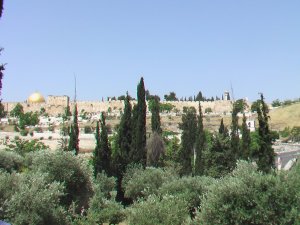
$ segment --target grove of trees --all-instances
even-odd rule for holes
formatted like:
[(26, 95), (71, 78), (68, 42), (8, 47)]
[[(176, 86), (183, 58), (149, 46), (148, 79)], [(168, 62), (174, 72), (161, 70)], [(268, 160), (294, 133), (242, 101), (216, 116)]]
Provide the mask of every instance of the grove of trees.
[[(197, 111), (194, 107), (184, 109), (180, 125), (181, 133), (181, 142), (174, 134), (171, 138), (162, 127), (160, 119), (161, 105), (157, 98), (151, 98), (151, 129), (146, 130), (146, 93), (143, 77), (137, 87), (137, 104), (132, 107), (128, 93), (124, 99), (124, 109), (116, 133), (109, 137), (107, 129), (105, 113), (102, 113), (95, 130), (95, 149), (90, 159), (78, 156), (78, 124), (76, 103), (69, 132), (69, 146), (66, 152), (62, 149), (52, 152), (38, 142), (29, 143), (17, 138), (6, 150), (0, 150), (0, 219), (17, 225), (30, 224), (34, 225), (45, 224), (69, 224), (80, 225), (124, 222), (128, 224), (237, 224), (299, 224), (300, 182), (299, 176), (300, 164), (295, 165), (290, 172), (276, 171), (274, 167), (274, 151), (272, 147), (273, 138), (268, 123), (268, 109), (262, 94), (255, 109), (258, 114), (259, 127), (257, 132), (249, 133), (245, 115), (240, 127), (238, 114), (244, 110), (240, 102), (233, 104), (232, 121), (230, 127), (225, 126), (222, 119), (218, 132), (209, 132), (203, 124), (204, 117), (200, 103)], [(17, 109), (17, 114), (23, 110)]]

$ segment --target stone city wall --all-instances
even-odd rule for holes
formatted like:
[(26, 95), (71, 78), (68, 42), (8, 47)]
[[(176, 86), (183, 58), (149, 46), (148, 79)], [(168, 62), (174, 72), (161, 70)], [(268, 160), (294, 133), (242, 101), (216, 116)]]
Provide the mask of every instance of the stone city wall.
[[(23, 107), (25, 113), (30, 111), (35, 112), (40, 112), (43, 107), (50, 116), (56, 116), (64, 113), (68, 103), (72, 112), (74, 106), (74, 102), (70, 102), (68, 96), (49, 96), (46, 103), (30, 103), (26, 102), (20, 103)], [(108, 112), (108, 111), (115, 112), (119, 112), (123, 110), (124, 106), (124, 102), (119, 100), (114, 100), (110, 101), (77, 101), (78, 112), (84, 111), (89, 113), (93, 113)], [(206, 108), (211, 108), (213, 113), (228, 113), (232, 111), (232, 101), (219, 100), (217, 101), (209, 101), (201, 102), (202, 110), (204, 113)], [(198, 102), (186, 101), (162, 101), (162, 103), (168, 103), (175, 106), (178, 111), (182, 112), (184, 107), (193, 107), (198, 109)], [(18, 103), (16, 102), (3, 102), (6, 111), (10, 112)], [(137, 103), (135, 100), (130, 103), (133, 105)]]

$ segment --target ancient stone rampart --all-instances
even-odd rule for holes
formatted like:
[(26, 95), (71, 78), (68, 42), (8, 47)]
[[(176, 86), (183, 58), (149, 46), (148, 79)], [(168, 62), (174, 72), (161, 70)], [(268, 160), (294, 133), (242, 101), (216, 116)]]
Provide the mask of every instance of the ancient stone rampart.
[[(26, 103), (28, 102), (19, 103), (24, 107), (24, 112), (35, 111), (39, 112), (43, 107), (47, 113), (52, 116), (56, 116), (65, 112), (65, 108), (69, 105), (72, 112), (75, 103), (69, 101), (69, 96), (48, 96), (46, 103)], [(122, 111), (124, 107), (124, 102), (119, 100), (114, 100), (110, 101), (77, 101), (78, 112), (84, 111), (90, 113), (110, 112), (114, 112), (116, 113)], [(203, 113), (207, 108), (211, 108), (212, 112), (217, 113), (228, 113), (232, 111), (232, 101), (219, 100), (217, 101), (205, 101), (201, 102)], [(167, 103), (173, 105), (177, 111), (182, 112), (185, 107), (193, 107), (198, 109), (198, 102), (190, 101), (162, 101), (162, 103)], [(3, 102), (6, 111), (10, 112), (18, 103), (16, 102)], [(133, 105), (137, 103), (135, 100), (130, 103)]]

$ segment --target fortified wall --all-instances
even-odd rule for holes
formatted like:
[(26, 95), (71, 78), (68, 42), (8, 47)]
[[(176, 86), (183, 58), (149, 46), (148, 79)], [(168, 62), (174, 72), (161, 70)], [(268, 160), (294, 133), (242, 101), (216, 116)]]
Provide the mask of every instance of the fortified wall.
[[(74, 106), (74, 102), (70, 102), (69, 96), (48, 96), (46, 102), (39, 103), (21, 102), (19, 104), (23, 105), (24, 112), (40, 112), (43, 107), (47, 113), (51, 116), (55, 116), (64, 114), (66, 108), (69, 104), (71, 112)], [(119, 100), (113, 100), (111, 101), (77, 101), (78, 112), (84, 111), (90, 113), (97, 114), (101, 112), (109, 112), (118, 113), (123, 110), (124, 106), (124, 102)], [(220, 100), (216, 101), (205, 101), (201, 102), (202, 110), (204, 113), (206, 108), (211, 108), (213, 113), (228, 113), (232, 111), (232, 101), (228, 100)], [(198, 109), (198, 102), (192, 101), (162, 101), (162, 103), (168, 103), (174, 106), (178, 112), (182, 112), (185, 107), (193, 107)], [(18, 102), (3, 102), (6, 111), (9, 112), (18, 104)], [(137, 103), (135, 100), (130, 103), (133, 105)]]

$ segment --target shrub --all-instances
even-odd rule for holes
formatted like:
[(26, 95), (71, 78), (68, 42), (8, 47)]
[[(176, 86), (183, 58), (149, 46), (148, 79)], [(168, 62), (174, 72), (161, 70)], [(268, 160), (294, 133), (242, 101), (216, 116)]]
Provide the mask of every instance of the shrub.
[(8, 172), (19, 171), (20, 171), (24, 163), (24, 158), (15, 152), (9, 151), (0, 150), (0, 168), (3, 169)]
[(13, 224), (28, 224), (32, 225), (49, 224), (68, 224), (65, 218), (66, 213), (63, 208), (59, 206), (59, 200), (63, 193), (63, 186), (56, 182), (52, 183), (48, 183), (45, 178), (43, 174), (37, 173), (33, 174), (29, 173), (27, 174), (22, 174), (16, 192), (12, 195), (10, 199), (5, 202), (6, 209), (5, 212), (5, 218)]
[(141, 199), (129, 208), (128, 208), (126, 212), (128, 224), (135, 225), (167, 225), (165, 224), (179, 225), (184, 224), (184, 222), (189, 216), (187, 204), (189, 204), (185, 200), (176, 196), (171, 196), (165, 195), (162, 199), (159, 197), (154, 195), (150, 195), (146, 201)]
[(27, 153), (37, 151), (48, 149), (49, 147), (42, 143), (37, 140), (26, 140), (15, 137), (15, 138), (10, 144), (6, 145), (6, 150), (15, 152), (22, 156), (23, 156)]
[(89, 134), (93, 133), (93, 131), (91, 126), (85, 126), (84, 128), (84, 132), (85, 134)]
[(54, 137), (50, 136), (49, 135), (48, 140), (52, 140), (53, 138)]
[(124, 213), (123, 206), (115, 201), (115, 193), (116, 179), (112, 177), (107, 177), (104, 173), (99, 173), (95, 181), (93, 189), (94, 189), (94, 196), (90, 200), (89, 205), (90, 207), (87, 212), (87, 216), (83, 217), (76, 221), (76, 224), (83, 224), (81, 225), (90, 224), (104, 224), (102, 223), (117, 224), (123, 221), (125, 217)]
[(62, 197), (61, 201), (64, 206), (70, 206), (72, 202), (76, 202), (78, 205), (78, 210), (82, 208), (87, 206), (88, 200), (92, 193), (91, 172), (83, 160), (75, 156), (69, 152), (64, 152), (58, 151), (54, 153), (44, 151), (33, 154), (29, 154), (26, 159), (29, 164), (28, 166), (34, 171), (39, 171), (47, 174), (46, 179), (49, 183), (56, 181), (63, 183), (65, 187), (65, 191), (66, 195)]
[(199, 177), (195, 176), (197, 177), (185, 177), (171, 181), (172, 182), (164, 183), (162, 186), (158, 191), (160, 196), (169, 195), (176, 196), (181, 199), (185, 200), (188, 204), (189, 209), (191, 213), (195, 212), (198, 207), (200, 206), (201, 202), (200, 197), (205, 194), (208, 190), (209, 186), (215, 183), (215, 179), (208, 177)]
[(15, 173), (11, 174), (4, 172), (0, 170), (0, 217), (2, 220), (5, 216), (6, 206), (4, 203), (11, 198), (11, 197), (15, 192), (18, 186), (19, 180), (19, 178)]
[(23, 129), (20, 131), (20, 135), (23, 136), (27, 136), (28, 135), (28, 131), (24, 129)]
[(134, 166), (128, 168), (124, 176), (123, 180), (122, 187), (125, 191), (125, 197), (133, 200), (137, 200), (139, 198), (145, 198), (151, 194), (157, 194), (158, 188), (162, 186), (163, 183), (170, 182), (178, 176), (169, 170), (165, 170), (160, 168), (156, 168), (148, 167), (144, 169), (140, 166)]
[(212, 109), (209, 107), (205, 109), (205, 113), (212, 113)]
[(300, 199), (294, 195), (285, 184), (285, 176), (269, 174), (262, 174), (261, 172), (257, 172), (257, 168), (249, 163), (243, 162), (239, 162), (236, 170), (226, 177), (220, 180), (215, 184), (211, 185), (206, 195), (202, 199), (202, 206), (195, 219), (191, 224), (204, 224), (208, 225), (223, 224), (298, 224), (299, 222), (298, 211), (295, 210), (295, 205), (298, 205), (296, 199)]

